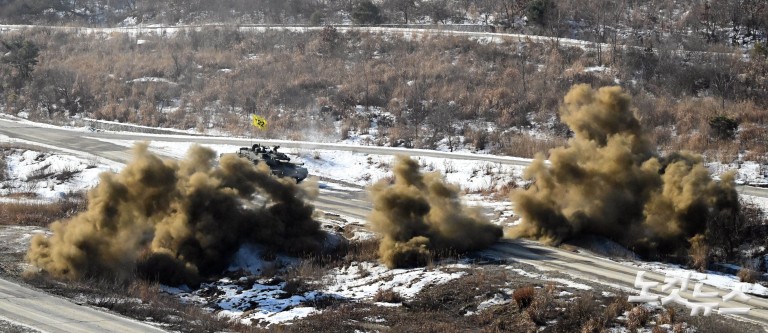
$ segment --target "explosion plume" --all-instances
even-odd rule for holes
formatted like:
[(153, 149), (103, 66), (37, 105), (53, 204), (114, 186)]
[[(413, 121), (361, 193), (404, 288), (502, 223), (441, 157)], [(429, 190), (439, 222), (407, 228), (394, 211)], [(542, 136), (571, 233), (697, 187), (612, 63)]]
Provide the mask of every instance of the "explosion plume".
[(576, 85), (565, 97), (560, 117), (574, 133), (567, 146), (549, 150), (549, 165), (543, 155), (538, 155), (525, 172), (525, 177), (535, 181), (529, 189), (513, 192), (512, 199), (522, 219), (521, 224), (510, 231), (513, 237), (533, 237), (549, 243), (558, 243), (585, 234), (601, 235), (634, 249), (642, 254), (658, 254), (671, 253), (686, 245), (689, 238), (704, 233), (708, 219), (714, 216), (738, 211), (738, 200), (732, 174), (725, 175), (720, 182), (713, 181), (700, 156), (687, 152), (672, 153), (665, 157), (656, 152), (630, 108), (630, 97), (618, 87), (605, 87), (595, 91), (587, 85)]
[(448, 252), (463, 252), (476, 250), (489, 246), (499, 239), (503, 233), (501, 228), (490, 223), (478, 210), (465, 207), (460, 200), (458, 187), (445, 183), (439, 173), (422, 174), (416, 161), (404, 156), (398, 156), (394, 169), (395, 180), (393, 185), (384, 179), (373, 185), (370, 189), (374, 207), (369, 217), (372, 228), (383, 237), (379, 249), (380, 258), (389, 268), (402, 267), (411, 267), (425, 265), (434, 256)]
[(320, 250), (324, 235), (312, 215), (315, 207), (305, 202), (305, 192), (293, 182), (276, 178), (264, 164), (256, 165), (233, 154), (224, 155), (215, 167), (215, 151), (196, 145), (192, 146), (183, 161), (163, 160), (147, 151), (147, 143), (134, 146), (134, 159), (119, 173), (102, 173), (98, 186), (88, 192), (88, 209), (67, 221), (58, 221), (50, 225), (53, 235), (48, 238), (39, 235), (34, 238), (26, 257), (30, 263), (58, 278), (75, 279), (86, 277), (106, 277), (126, 280), (136, 275), (168, 284), (198, 285), (202, 277), (220, 273), (226, 267), (232, 254), (244, 243), (258, 243), (275, 250), (301, 254)]

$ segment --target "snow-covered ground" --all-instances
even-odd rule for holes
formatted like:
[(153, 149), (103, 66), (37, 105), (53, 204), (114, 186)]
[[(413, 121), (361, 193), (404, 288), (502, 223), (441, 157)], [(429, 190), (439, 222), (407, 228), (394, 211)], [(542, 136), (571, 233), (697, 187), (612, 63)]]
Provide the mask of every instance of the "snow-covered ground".
[[(289, 282), (278, 278), (254, 278), (242, 277), (236, 280), (224, 278), (212, 283), (203, 284), (199, 289), (193, 291), (177, 288), (165, 287), (164, 291), (178, 296), (185, 300), (202, 304), (212, 304), (223, 315), (238, 319), (247, 324), (256, 323), (264, 326), (302, 318), (321, 310), (306, 304), (326, 298), (362, 301), (371, 301), (378, 292), (390, 290), (397, 293), (405, 299), (411, 299), (425, 287), (450, 281), (464, 275), (463, 269), (468, 269), (468, 266), (459, 264), (445, 265), (433, 269), (423, 268), (391, 270), (380, 264), (361, 262), (344, 267), (333, 269), (315, 281), (307, 281), (313, 288), (292, 294), (285, 291)], [(400, 306), (396, 303), (377, 303), (382, 306)], [(217, 295), (211, 298), (210, 293)]]
[[(211, 306), (221, 314), (241, 321), (246, 324), (258, 324), (262, 327), (303, 318), (323, 310), (312, 306), (313, 302), (321, 301), (326, 298), (360, 302), (365, 301), (384, 307), (401, 306), (403, 302), (376, 302), (376, 295), (381, 292), (393, 292), (405, 301), (411, 300), (426, 287), (444, 283), (457, 279), (467, 274), (473, 267), (467, 263), (444, 263), (433, 267), (406, 269), (389, 269), (379, 263), (361, 262), (353, 262), (346, 266), (332, 269), (314, 281), (306, 281), (310, 286), (309, 290), (292, 293), (286, 292), (288, 282), (278, 278), (264, 278), (242, 277), (238, 279), (224, 278), (212, 283), (203, 284), (199, 289), (192, 291), (184, 288), (164, 287), (162, 291), (179, 296), (183, 300)], [(590, 286), (563, 278), (556, 278), (543, 274), (533, 273), (510, 266), (500, 266), (512, 276), (528, 277), (547, 281), (559, 287), (581, 290), (592, 290)], [(507, 304), (511, 299), (495, 293), (477, 307), (477, 312), (496, 304)], [(266, 263), (262, 262), (250, 266), (261, 268)], [(231, 270), (245, 268), (232, 266)], [(478, 295), (479, 299), (490, 295)], [(476, 311), (470, 311), (465, 315), (471, 315)], [(257, 254), (250, 258), (259, 258)], [(513, 294), (511, 288), (507, 294)]]
[(9, 149), (0, 151), (4, 155), (6, 166), (4, 176), (0, 181), (0, 201), (8, 201), (7, 195), (15, 193), (35, 194), (33, 199), (50, 200), (62, 197), (68, 193), (82, 190), (93, 186), (97, 183), (99, 174), (105, 171), (113, 170), (119, 166), (115, 164), (107, 165), (102, 163), (98, 160), (49, 152), (44, 152), (22, 149)]

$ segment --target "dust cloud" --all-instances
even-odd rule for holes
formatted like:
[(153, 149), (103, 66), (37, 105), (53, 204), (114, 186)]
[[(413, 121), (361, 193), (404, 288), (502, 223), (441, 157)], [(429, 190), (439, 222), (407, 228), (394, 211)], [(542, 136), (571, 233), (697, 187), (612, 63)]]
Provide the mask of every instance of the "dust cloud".
[(384, 179), (369, 188), (374, 206), (369, 218), (372, 229), (382, 237), (379, 250), (380, 259), (390, 268), (423, 266), (436, 257), (481, 249), (492, 244), (500, 238), (503, 233), (501, 228), (490, 223), (478, 210), (465, 207), (460, 200), (458, 187), (444, 182), (439, 173), (421, 173), (417, 162), (405, 156), (398, 156), (394, 168), (394, 184)]
[(605, 87), (595, 91), (587, 85), (576, 85), (565, 97), (560, 117), (575, 133), (566, 146), (550, 150), (548, 164), (545, 156), (539, 154), (525, 172), (525, 177), (535, 182), (528, 188), (511, 194), (516, 211), (522, 216), (521, 224), (509, 231), (511, 237), (529, 237), (555, 244), (587, 234), (601, 235), (624, 245), (642, 255), (670, 254), (685, 249), (690, 238), (705, 231), (707, 221), (710, 217), (737, 211), (739, 203), (732, 174), (724, 175), (720, 182), (713, 181), (700, 156), (687, 152), (676, 152), (662, 157), (650, 142), (630, 108), (630, 97), (618, 87)]
[(68, 220), (51, 223), (52, 235), (48, 238), (38, 235), (32, 241), (26, 258), (30, 263), (57, 278), (74, 279), (90, 277), (126, 280), (139, 277), (173, 285), (186, 284), (195, 287), (203, 278), (221, 273), (226, 267), (233, 253), (244, 243), (258, 243), (272, 250), (300, 254), (314, 253), (320, 249), (324, 235), (318, 223), (312, 218), (314, 207), (306, 202), (306, 192), (292, 181), (275, 178), (264, 164), (256, 165), (233, 154), (225, 154), (216, 166), (215, 151), (196, 145), (192, 146), (183, 161), (164, 160), (148, 152), (146, 142), (134, 146), (134, 159), (119, 173), (103, 173), (97, 186), (88, 192), (88, 210)]

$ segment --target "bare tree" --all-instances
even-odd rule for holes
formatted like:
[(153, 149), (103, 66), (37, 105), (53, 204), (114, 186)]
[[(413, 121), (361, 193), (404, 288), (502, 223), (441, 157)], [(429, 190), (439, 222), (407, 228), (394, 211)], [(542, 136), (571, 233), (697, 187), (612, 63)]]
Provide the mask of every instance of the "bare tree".
[(741, 7), (745, 13), (742, 20), (742, 25), (744, 25), (747, 30), (746, 33), (751, 34), (754, 29), (760, 25), (762, 21), (768, 20), (767, 16), (768, 4), (765, 0), (741, 0)]
[(504, 24), (505, 29), (512, 27), (515, 21), (516, 17), (522, 16), (526, 10), (528, 5), (528, 1), (522, 0), (497, 0), (501, 11), (504, 15)]
[(764, 245), (766, 237), (765, 214), (753, 204), (742, 202), (738, 211), (723, 211), (718, 214), (714, 214), (707, 219), (707, 232), (706, 237), (708, 245), (714, 249), (716, 255), (719, 255), (721, 260), (738, 259), (739, 247), (751, 244), (757, 246)]
[(447, 139), (448, 146), (450, 151), (454, 150), (457, 144), (456, 139), (457, 129), (455, 125), (458, 120), (458, 116), (459, 112), (458, 107), (454, 104), (449, 103), (447, 104), (441, 104), (430, 107), (426, 119), (426, 125), (430, 128), (431, 132), (430, 136), (427, 137), (428, 145), (433, 146), (444, 137)]
[(421, 0), (386, 0), (384, 4), (385, 8), (389, 8), (394, 11), (401, 12), (403, 16), (405, 24), (409, 24), (409, 13), (412, 13), (419, 4)]
[(68, 116), (90, 111), (95, 104), (95, 100), (91, 93), (91, 90), (86, 80), (74, 72), (66, 69), (51, 68), (42, 70), (36, 77), (32, 85), (32, 100), (37, 102), (38, 106), (47, 112), (47, 117), (52, 118), (57, 112), (63, 112)]
[[(448, 0), (430, 0), (432, 1), (422, 2), (420, 6), (421, 7), (420, 11), (431, 18), (433, 23), (446, 23), (453, 13), (449, 5)], [(490, 0), (483, 0), (488, 1)]]
[(710, 78), (712, 87), (715, 89), (720, 96), (721, 102), (721, 108), (725, 110), (725, 101), (733, 96), (734, 89), (734, 85), (741, 67), (741, 62), (738, 55), (716, 55), (711, 63), (712, 77)]

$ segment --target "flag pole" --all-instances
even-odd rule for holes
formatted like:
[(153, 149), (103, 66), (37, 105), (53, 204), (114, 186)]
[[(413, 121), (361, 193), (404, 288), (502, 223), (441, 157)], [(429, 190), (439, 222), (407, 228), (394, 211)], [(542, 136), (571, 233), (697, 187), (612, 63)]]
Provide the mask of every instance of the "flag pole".
[(250, 143), (250, 147), (253, 147), (254, 141), (254, 127), (252, 124), (253, 114), (249, 113), (249, 122), (248, 127), (251, 129), (250, 134), (251, 141)]

